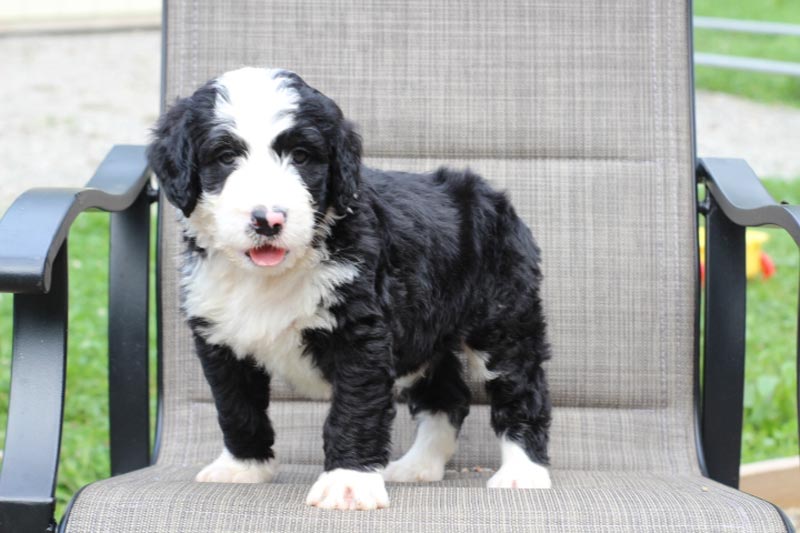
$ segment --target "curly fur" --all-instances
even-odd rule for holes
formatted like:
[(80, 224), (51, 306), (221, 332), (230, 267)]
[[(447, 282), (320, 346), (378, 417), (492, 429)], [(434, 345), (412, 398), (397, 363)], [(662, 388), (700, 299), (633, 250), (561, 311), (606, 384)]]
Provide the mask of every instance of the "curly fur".
[[(470, 394), (457, 353), (467, 348), (476, 356), (491, 399), (491, 425), (502, 443), (523, 449), (514, 459), (546, 466), (550, 405), (543, 363), (550, 356), (540, 294), (540, 252), (528, 228), (516, 214), (506, 195), (493, 189), (475, 173), (444, 168), (425, 174), (380, 171), (361, 165), (361, 140), (335, 103), (291, 72), (244, 68), (211, 81), (193, 95), (177, 102), (158, 122), (148, 156), (168, 199), (183, 213), (187, 254), (183, 274), (184, 310), (195, 337), (197, 350), (216, 403), (226, 449), (236, 459), (271, 461), (274, 432), (267, 416), (270, 374), (278, 374), (311, 397), (329, 397), (332, 405), (323, 429), (326, 473), (337, 470), (370, 471), (383, 469), (389, 460), (391, 424), (395, 414), (394, 383), (408, 376), (405, 393), (412, 414), (427, 420), (442, 413), (457, 432), (469, 411)], [(256, 235), (248, 228), (248, 214), (256, 205), (290, 204), (284, 229), (275, 238)], [(288, 250), (285, 261), (276, 267), (259, 267), (248, 260), (247, 249), (268, 243)], [(443, 440), (420, 434), (414, 457), (424, 455), (424, 442)], [(438, 424), (437, 435), (449, 435)]]

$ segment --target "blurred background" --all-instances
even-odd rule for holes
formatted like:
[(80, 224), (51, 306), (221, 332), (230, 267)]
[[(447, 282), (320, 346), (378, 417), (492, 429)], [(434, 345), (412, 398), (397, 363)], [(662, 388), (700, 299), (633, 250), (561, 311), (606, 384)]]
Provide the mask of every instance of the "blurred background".
[[(113, 144), (144, 144), (159, 111), (161, 6), (159, 0), (0, 0), (0, 215), (24, 189), (41, 186), (82, 186)], [(745, 158), (777, 199), (800, 204), (800, 3), (796, 0), (695, 0), (697, 65), (696, 72), (697, 153), (702, 156), (727, 156)], [(765, 230), (756, 271), (748, 286), (747, 364), (743, 448), (743, 488), (775, 501), (800, 518), (800, 484), (795, 397), (795, 354), (798, 282), (798, 253), (791, 239), (777, 231)], [(93, 213), (80, 216), (70, 235), (70, 325), (67, 400), (58, 493), (60, 514), (69, 496), (82, 485), (109, 474), (108, 446), (106, 338), (108, 215)], [(4, 436), (11, 344), (11, 295), (0, 294), (0, 451)], [(777, 26), (750, 25), (750, 21), (781, 23)]]

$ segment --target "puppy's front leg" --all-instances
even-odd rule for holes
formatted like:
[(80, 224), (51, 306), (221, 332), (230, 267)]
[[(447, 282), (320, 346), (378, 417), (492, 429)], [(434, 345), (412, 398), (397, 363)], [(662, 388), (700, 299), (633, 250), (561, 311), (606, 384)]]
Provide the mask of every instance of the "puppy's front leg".
[(332, 405), (324, 426), (325, 469), (309, 492), (306, 503), (320, 508), (350, 510), (367, 510), (385, 508), (389, 503), (381, 471), (387, 464), (390, 452), (390, 431), (395, 412), (393, 397), (393, 376), (388, 335), (381, 326), (359, 329), (359, 337), (337, 342), (330, 354), (336, 363), (333, 385)]
[(217, 407), (219, 424), (223, 434), (224, 446), (221, 455), (197, 474), (195, 481), (233, 483), (257, 483), (270, 481), (275, 474), (277, 467), (272, 449), (274, 441), (274, 432), (266, 412), (269, 398), (269, 374), (251, 358), (238, 359), (228, 347), (209, 344), (195, 331), (195, 342), (198, 354)]

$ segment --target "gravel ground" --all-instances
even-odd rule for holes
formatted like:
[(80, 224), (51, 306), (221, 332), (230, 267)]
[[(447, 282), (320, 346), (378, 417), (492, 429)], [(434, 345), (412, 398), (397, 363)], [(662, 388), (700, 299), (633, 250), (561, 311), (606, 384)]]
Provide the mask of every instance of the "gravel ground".
[(792, 179), (800, 178), (800, 109), (783, 106), (765, 105), (726, 94), (699, 91), (697, 95), (697, 120), (698, 156), (733, 157), (746, 159), (759, 176)]
[[(131, 32), (40, 36), (0, 37), (0, 103), (0, 210), (1, 214), (18, 194), (29, 188), (39, 186), (81, 186), (90, 178), (94, 169), (113, 144), (146, 142), (148, 129), (158, 116), (160, 37), (156, 31)], [(724, 94), (699, 92), (697, 96), (699, 155), (741, 157), (747, 159), (760, 176), (800, 178), (800, 110), (759, 104)], [(800, 520), (800, 511), (792, 510), (795, 521)]]
[(83, 186), (113, 144), (144, 143), (147, 139), (147, 131), (157, 117), (159, 106), (159, 86), (160, 34), (152, 31), (132, 33), (100, 33), (80, 35), (0, 37), (0, 125), (0, 213), (25, 189), (40, 186)]
[[(114, 143), (144, 143), (158, 112), (160, 36), (154, 31), (45, 36), (0, 37), (0, 100), (4, 103), (0, 111), (0, 214), (21, 191), (31, 187), (50, 185), (81, 186), (90, 178), (93, 170)], [(761, 176), (800, 178), (800, 152), (797, 148), (800, 135), (800, 110), (759, 104), (727, 95), (699, 92), (697, 108), (699, 155), (744, 157)]]

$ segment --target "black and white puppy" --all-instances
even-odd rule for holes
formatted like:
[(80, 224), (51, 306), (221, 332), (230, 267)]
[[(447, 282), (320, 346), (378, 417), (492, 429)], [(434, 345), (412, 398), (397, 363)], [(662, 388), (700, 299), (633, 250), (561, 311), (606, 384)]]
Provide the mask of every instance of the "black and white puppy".
[[(159, 121), (147, 155), (167, 197), (181, 212), (187, 250), (182, 275), (184, 312), (193, 331), (197, 352), (214, 396), (224, 440), (222, 455), (196, 475), (199, 482), (267, 482), (275, 475), (274, 434), (268, 415), (270, 376), (280, 376), (303, 395), (332, 401), (323, 429), (325, 469), (308, 494), (307, 504), (323, 508), (374, 509), (389, 505), (384, 481), (433, 481), (442, 479), (471, 400), (457, 353), (465, 352), (491, 398), (491, 423), (500, 443), (502, 466), (488, 481), (488, 487), (549, 488), (547, 452), (550, 404), (543, 365), (549, 354), (540, 294), (539, 248), (506, 197), (470, 171), (438, 170), (427, 175), (380, 171), (361, 166), (361, 140), (335, 103), (289, 71), (245, 68), (223, 74), (176, 103)], [(418, 425), (415, 443), (401, 459), (389, 463), (395, 387), (402, 388)]]

